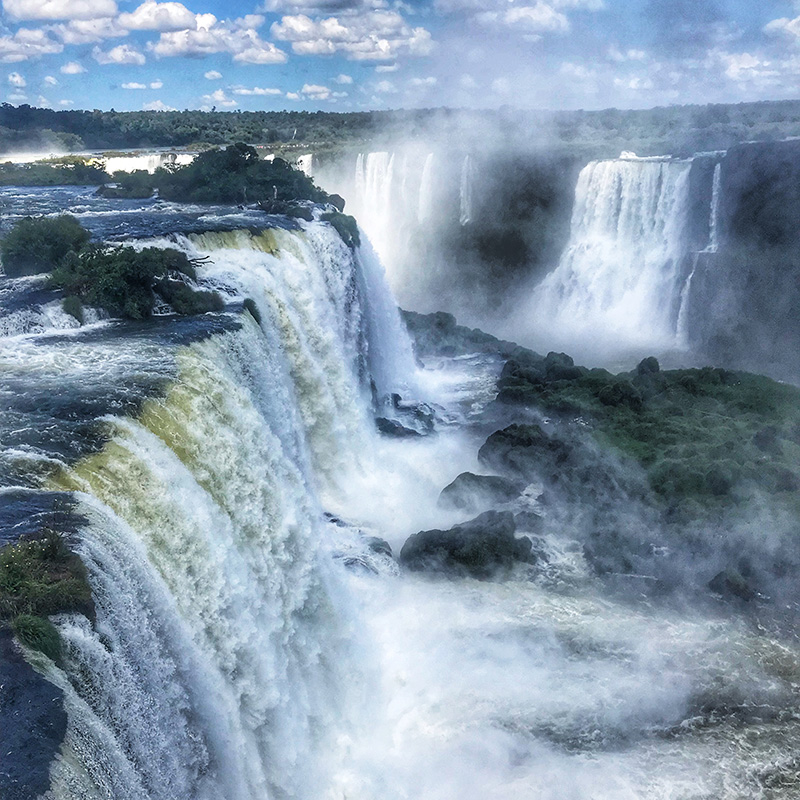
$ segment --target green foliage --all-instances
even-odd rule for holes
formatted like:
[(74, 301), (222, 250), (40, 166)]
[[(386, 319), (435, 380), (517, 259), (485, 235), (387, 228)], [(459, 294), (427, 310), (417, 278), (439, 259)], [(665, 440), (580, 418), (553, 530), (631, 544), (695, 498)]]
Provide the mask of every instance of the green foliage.
[(93, 615), (93, 607), (90, 588), (87, 581), (85, 568), (79, 558), (70, 551), (63, 539), (57, 532), (49, 529), (0, 549), (0, 620), (9, 620), (21, 614), (26, 615), (43, 616), (72, 611)]
[(40, 651), (55, 662), (59, 662), (61, 655), (61, 641), (58, 631), (50, 621), (44, 618), (27, 614), (20, 614), (12, 621), (12, 629), (19, 640), (27, 647)]
[(79, 298), (73, 294), (64, 298), (62, 305), (64, 312), (72, 316), (82, 325), (84, 321), (83, 306)]
[(155, 302), (154, 288), (170, 302), (175, 299), (177, 313), (199, 313), (209, 310), (219, 310), (222, 306), (221, 298), (213, 292), (195, 292), (178, 281), (168, 280), (170, 273), (180, 273), (192, 278), (196, 277), (195, 265), (181, 252), (173, 249), (145, 248), (139, 251), (129, 247), (97, 247), (78, 253), (71, 253), (51, 275), (51, 284), (80, 299), (84, 304), (104, 308), (110, 315), (138, 320), (151, 316)]
[(214, 311), (218, 312), (224, 309), (224, 302), (218, 292), (194, 290), (182, 281), (169, 279), (162, 279), (155, 285), (155, 290), (173, 309), (177, 313), (183, 315), (194, 315)]
[(279, 157), (271, 161), (261, 160), (256, 150), (242, 143), (238, 143), (223, 150), (210, 150), (201, 154), (190, 164), (180, 167), (170, 167), (157, 170), (154, 177), (160, 195), (163, 199), (182, 202), (248, 203), (258, 201), (287, 201), (308, 200), (316, 202), (324, 202), (328, 196), (313, 184), (310, 178)]
[(549, 380), (541, 356), (530, 355), (509, 360), (500, 378), (498, 399), (502, 402), (532, 404), (550, 413), (587, 421), (596, 438), (637, 461), (647, 471), (653, 491), (664, 500), (693, 499), (704, 504), (707, 510), (752, 496), (753, 492), (765, 492), (788, 499), (800, 489), (798, 466), (800, 455), (800, 390), (757, 375), (709, 368), (660, 372), (654, 358), (644, 360), (634, 372), (614, 376), (604, 370), (586, 370), (571, 379)]
[(82, 158), (68, 157), (49, 161), (18, 164), (7, 162), (0, 165), (0, 186), (16, 186), (95, 185), (103, 183), (108, 177), (102, 165)]
[(37, 274), (53, 270), (70, 252), (81, 251), (89, 243), (90, 235), (73, 216), (65, 214), (57, 217), (26, 217), (16, 222), (11, 230), (0, 242), (0, 255), (5, 273), (11, 277)]
[(155, 188), (155, 178), (145, 170), (136, 170), (130, 173), (122, 172), (115, 172), (111, 178), (115, 186), (103, 185), (98, 189), (97, 194), (112, 199), (147, 199), (153, 195)]
[(321, 219), (331, 224), (345, 243), (351, 248), (360, 247), (360, 238), (357, 221), (354, 217), (338, 212), (329, 212), (322, 215)]

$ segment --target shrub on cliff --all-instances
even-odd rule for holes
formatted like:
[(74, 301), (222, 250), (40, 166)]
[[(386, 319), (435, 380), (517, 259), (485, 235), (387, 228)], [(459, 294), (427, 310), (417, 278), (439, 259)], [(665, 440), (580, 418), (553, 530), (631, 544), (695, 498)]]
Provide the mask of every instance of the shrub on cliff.
[(112, 199), (146, 199), (151, 197), (155, 190), (155, 178), (145, 170), (136, 170), (129, 173), (123, 172), (115, 172), (112, 177), (113, 185), (103, 185), (97, 190), (97, 194)]
[(180, 167), (170, 167), (157, 170), (153, 178), (161, 198), (181, 202), (247, 203), (261, 201), (286, 201), (309, 200), (315, 202), (326, 202), (327, 194), (318, 188), (308, 176), (282, 159), (276, 158), (271, 161), (261, 160), (256, 150), (242, 143), (237, 143), (222, 150), (216, 149), (202, 153), (190, 164)]
[(79, 252), (87, 246), (90, 238), (89, 232), (83, 228), (75, 217), (66, 214), (56, 217), (27, 217), (17, 221), (0, 243), (0, 256), (6, 276), (13, 277), (38, 274), (51, 271), (71, 252)]
[(197, 292), (179, 280), (172, 279), (170, 275), (182, 275), (192, 278), (196, 277), (195, 265), (182, 252), (172, 249), (146, 248), (140, 251), (127, 247), (98, 247), (79, 253), (71, 252), (51, 275), (51, 283), (86, 304), (104, 309), (113, 316), (137, 320), (151, 316), (156, 302), (156, 291), (180, 314), (192, 314), (221, 310), (223, 302), (215, 292)]

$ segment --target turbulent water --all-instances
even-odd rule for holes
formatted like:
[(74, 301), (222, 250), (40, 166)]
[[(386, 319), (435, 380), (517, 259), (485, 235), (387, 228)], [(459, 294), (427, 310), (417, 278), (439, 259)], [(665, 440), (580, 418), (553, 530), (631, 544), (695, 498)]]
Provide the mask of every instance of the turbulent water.
[[(11, 196), (11, 215), (22, 213), (26, 199), (50, 210), (62, 202), (101, 238), (126, 237), (137, 246), (173, 246), (203, 260), (198, 279), (226, 296), (227, 311), (187, 320), (164, 316), (142, 326), (99, 320), (81, 330), (12, 329), (1, 339), (0, 491), (23, 511), (72, 498), (71, 520), (97, 603), (96, 623), (71, 614), (55, 620), (66, 644), (63, 669), (30, 653), (38, 668), (64, 691), (69, 724), (46, 800), (213, 800), (313, 799), (386, 800), (531, 797), (540, 800), (735, 800), (797, 797), (800, 646), (716, 608), (677, 608), (615, 599), (587, 569), (579, 543), (564, 533), (542, 542), (549, 560), (502, 583), (427, 579), (400, 573), (393, 561), (368, 549), (366, 536), (381, 536), (397, 549), (410, 533), (464, 519), (436, 504), (440, 490), (463, 470), (479, 471), (475, 454), (482, 437), (474, 427), (494, 395), (499, 361), (490, 356), (430, 359), (419, 368), (375, 255), (366, 244), (354, 255), (325, 223), (268, 228), (257, 212), (188, 209), (156, 203), (114, 206), (75, 190)], [(379, 437), (372, 420), (376, 402), (392, 391), (438, 404), (437, 435), (409, 440)], [(683, 165), (659, 165), (664, 210), (679, 199)], [(365, 170), (371, 192), (382, 191), (393, 166), (389, 155)], [(587, 179), (585, 230), (606, 230), (587, 196), (595, 178)], [(41, 308), (29, 285), (11, 281), (3, 289)], [(240, 310), (243, 298), (253, 299), (260, 321)], [(627, 209), (631, 231), (646, 224)]]

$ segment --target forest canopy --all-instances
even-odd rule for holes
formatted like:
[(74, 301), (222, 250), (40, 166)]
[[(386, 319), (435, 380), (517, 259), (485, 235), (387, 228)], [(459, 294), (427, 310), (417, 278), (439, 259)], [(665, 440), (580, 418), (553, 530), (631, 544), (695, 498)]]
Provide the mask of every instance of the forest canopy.
[(595, 157), (616, 156), (623, 149), (635, 149), (639, 154), (688, 153), (727, 148), (742, 141), (775, 140), (800, 135), (800, 100), (749, 103), (659, 107), (645, 110), (549, 111), (522, 110), (505, 107), (495, 110), (428, 109), (339, 113), (294, 111), (138, 111), (134, 112), (62, 110), (0, 104), (0, 153), (27, 151), (67, 151), (160, 147), (176, 148), (231, 144), (238, 141), (275, 147), (309, 145), (315, 150), (369, 141), (453, 136), (456, 131), (465, 144), (546, 146)]

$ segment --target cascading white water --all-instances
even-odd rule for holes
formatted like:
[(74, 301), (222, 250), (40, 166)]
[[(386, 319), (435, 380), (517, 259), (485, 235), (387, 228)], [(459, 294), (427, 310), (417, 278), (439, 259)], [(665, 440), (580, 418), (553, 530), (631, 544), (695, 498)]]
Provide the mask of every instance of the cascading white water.
[(705, 249), (694, 256), (691, 271), (687, 277), (681, 293), (679, 311), (676, 325), (678, 342), (681, 347), (688, 348), (690, 344), (688, 327), (689, 305), (691, 298), (691, 290), (699, 259), (706, 253), (717, 253), (719, 246), (719, 210), (721, 190), (721, 181), (722, 163), (718, 162), (714, 169), (712, 185), (712, 195), (709, 219), (709, 236), (708, 243)]
[(194, 154), (158, 152), (159, 153), (148, 153), (126, 156), (112, 156), (105, 159), (105, 170), (110, 174), (117, 172), (131, 172), (139, 170), (143, 170), (152, 174), (159, 168), (168, 165), (184, 166), (192, 162), (196, 156)]
[(310, 177), (313, 177), (314, 167), (314, 157), (313, 153), (307, 153), (297, 157), (296, 162), (297, 167), (305, 174)]
[(713, 177), (711, 207), (709, 229), (710, 229), (709, 242), (707, 249), (710, 252), (717, 252), (719, 247), (719, 210), (721, 190), (721, 183), (722, 163), (718, 162), (715, 166)]
[(472, 221), (474, 214), (474, 189), (473, 185), (475, 177), (475, 170), (471, 155), (466, 155), (462, 167), (460, 181), (460, 223), (463, 227)]
[(685, 254), (691, 161), (627, 159), (593, 162), (582, 170), (577, 184), (570, 239), (557, 268), (536, 288), (529, 312), (536, 328), (564, 338), (603, 344), (618, 352), (628, 347), (671, 347), (676, 339), (675, 300), (681, 288), (681, 260)]
[(434, 153), (429, 153), (426, 158), (422, 172), (420, 184), (418, 211), (418, 219), (420, 223), (424, 223), (430, 219), (433, 211), (433, 189)]
[(258, 798), (293, 794), (310, 798), (331, 780), (323, 763), (338, 747), (328, 736), (331, 721), (343, 723), (335, 707), (346, 687), (338, 685), (337, 670), (350, 663), (321, 550), (321, 516), (300, 460), (272, 429), (294, 413), (291, 405), (268, 410), (264, 396), (280, 372), (279, 357), (252, 320), (240, 330), (179, 351), (179, 375), (164, 399), (148, 402), (139, 420), (108, 419), (113, 438), (103, 451), (66, 470), (56, 484), (81, 491), (90, 521), (80, 550), (89, 568), (98, 609), (97, 630), (69, 618), (60, 624), (66, 647), (70, 724), (67, 747), (54, 772), (53, 798), (72, 798), (75, 785), (94, 786), (88, 797), (102, 797), (106, 786), (115, 798)]
[(358, 679), (348, 618), (352, 606), (330, 560), (331, 537), (317, 498), (323, 493), (335, 495), (340, 477), (357, 473), (360, 458), (376, 448), (368, 410), (370, 379), (388, 391), (409, 386), (414, 368), (409, 343), (373, 255), (352, 253), (328, 224), (312, 223), (299, 233), (281, 230), (208, 234), (139, 244), (180, 246), (193, 257), (206, 257), (200, 276), (229, 295), (253, 298), (261, 320), (244, 315), (241, 328), (177, 349), (177, 373), (164, 397), (147, 401), (137, 420), (108, 417), (110, 440), (102, 451), (58, 472), (52, 486), (75, 491), (87, 519), (79, 550), (88, 568), (97, 607), (97, 625), (69, 615), (58, 622), (66, 652), (64, 670), (45, 663), (46, 675), (65, 690), (69, 724), (65, 746), (53, 769), (49, 800), (114, 798), (118, 800), (258, 800), (283, 797), (316, 798), (331, 787), (346, 761), (352, 711), (366, 704), (352, 695), (368, 685)]
[(376, 151), (357, 155), (352, 175), (342, 175), (320, 169), (315, 177), (326, 190), (340, 194), (347, 199), (347, 211), (356, 217), (388, 272), (395, 293), (402, 289), (405, 278), (403, 274), (409, 239), (421, 222), (431, 219), (434, 209), (435, 169), (434, 155), (430, 153)]

